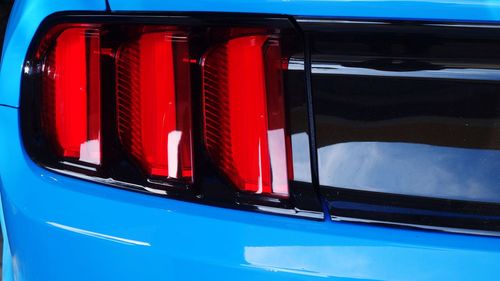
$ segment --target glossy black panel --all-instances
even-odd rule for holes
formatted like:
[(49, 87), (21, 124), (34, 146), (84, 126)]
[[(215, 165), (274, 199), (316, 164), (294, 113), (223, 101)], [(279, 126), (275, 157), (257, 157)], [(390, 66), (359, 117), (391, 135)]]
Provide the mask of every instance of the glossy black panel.
[(322, 207), (317, 192), (313, 188), (310, 151), (310, 132), (308, 116), (305, 79), (304, 78), (304, 59), (303, 54), (296, 54), (290, 58), (288, 65), (288, 71), (285, 72), (284, 77), (285, 91), (287, 95), (287, 101), (288, 124), (292, 146), (293, 176), (293, 180), (291, 184), (292, 195), (296, 208), (306, 210), (314, 210), (318, 212), (322, 212)]
[[(500, 203), (500, 54), (500, 31), (494, 26), (481, 26), (394, 22), (356, 22), (322, 21), (316, 24), (304, 21), (303, 25), (311, 43), (311, 67), (316, 126), (319, 182), (333, 215), (337, 217), (352, 217), (380, 221), (441, 226), (457, 228), (498, 229), (500, 210), (495, 204), (490, 208), (482, 208), (484, 202)], [(445, 219), (445, 213), (454, 214), (454, 219)], [(489, 216), (482, 216), (486, 209)]]

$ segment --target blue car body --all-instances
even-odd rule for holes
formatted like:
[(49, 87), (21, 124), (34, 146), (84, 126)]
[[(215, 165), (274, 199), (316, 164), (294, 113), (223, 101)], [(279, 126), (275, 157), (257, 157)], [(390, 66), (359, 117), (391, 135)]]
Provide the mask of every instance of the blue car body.
[(23, 64), (29, 45), (38, 27), (45, 18), (56, 12), (89, 11), (114, 12), (132, 11), (165, 12), (180, 11), (265, 13), (295, 16), (321, 16), (351, 18), (405, 19), (483, 22), (500, 23), (500, 0), (431, 0), (427, 1), (357, 0), (204, 0), (181, 1), (159, 0), (109, 0), (109, 8), (104, 0), (49, 1), (37, 0), (21, 0), (14, 3), (5, 37), (0, 74), (0, 178), (2, 231), (4, 236), (3, 259), (3, 280), (76, 280), (319, 280), (498, 280), (500, 273), (500, 239), (491, 237), (437, 232), (332, 221), (328, 218), (316, 221), (214, 207), (169, 199), (108, 187), (58, 174), (37, 166), (27, 155), (21, 139), (18, 108)]

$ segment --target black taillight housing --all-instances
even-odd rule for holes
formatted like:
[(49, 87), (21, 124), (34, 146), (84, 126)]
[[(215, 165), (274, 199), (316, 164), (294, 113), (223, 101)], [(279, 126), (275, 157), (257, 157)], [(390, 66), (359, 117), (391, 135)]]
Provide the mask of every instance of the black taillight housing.
[(295, 181), (291, 134), (308, 132), (305, 107), (306, 91), (289, 88), (304, 85), (304, 70), (288, 70), (291, 58), (304, 58), (302, 40), (287, 18), (271, 17), (203, 15), (151, 16), (122, 16), (96, 15), (64, 16), (52, 16), (43, 24), (30, 49), (24, 72), (21, 116), (24, 142), (30, 157), (40, 165), (51, 170), (96, 182), (188, 200), (316, 218), (324, 217), (311, 181)]

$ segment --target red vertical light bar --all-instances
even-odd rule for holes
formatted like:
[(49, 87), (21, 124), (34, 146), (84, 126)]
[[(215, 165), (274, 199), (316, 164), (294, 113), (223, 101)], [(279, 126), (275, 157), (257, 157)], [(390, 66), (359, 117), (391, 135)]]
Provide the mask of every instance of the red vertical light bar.
[(288, 179), (287, 146), (285, 136), (284, 100), (281, 77), (281, 60), (278, 40), (273, 40), (267, 35), (255, 35), (233, 39), (207, 53), (203, 63), (203, 89), (204, 133), (205, 143), (211, 156), (228, 177), (239, 189), (250, 192), (288, 196)]
[(43, 74), (43, 127), (48, 137), (57, 149), (59, 156), (99, 165), (101, 156), (100, 149), (100, 40), (98, 30), (85, 27), (72, 27), (63, 31), (57, 38), (55, 44), (46, 57)]
[(227, 46), (228, 66), (228, 75), (227, 79), (229, 98), (229, 119), (231, 135), (232, 155), (237, 165), (235, 166), (236, 172), (241, 178), (243, 190), (259, 193), (271, 193), (271, 180), (267, 133), (267, 105), (265, 93), (265, 86), (264, 65), (262, 57), (262, 47), (268, 36), (251, 36), (234, 39), (228, 42)]
[(166, 32), (154, 32), (142, 34), (138, 40), (124, 45), (120, 50), (117, 61), (117, 95), (118, 131), (121, 142), (132, 155), (150, 175), (155, 176), (192, 180), (191, 155), (191, 124), (189, 72), (189, 66), (187, 46), (185, 35), (164, 31)]
[(141, 115), (142, 113), (141, 123), (142, 149), (151, 175), (177, 177), (177, 157), (168, 153), (172, 151), (171, 146), (178, 147), (179, 137), (176, 131), (176, 116), (175, 83), (173, 61), (172, 42), (167, 38), (167, 34), (163, 33), (152, 33), (141, 36), (140, 43), (140, 71)]

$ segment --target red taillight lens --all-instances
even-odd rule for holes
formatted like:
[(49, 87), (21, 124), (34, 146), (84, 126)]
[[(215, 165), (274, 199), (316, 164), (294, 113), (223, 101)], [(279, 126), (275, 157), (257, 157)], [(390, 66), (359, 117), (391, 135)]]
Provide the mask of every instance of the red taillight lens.
[[(51, 27), (39, 42), (34, 42), (24, 67), (21, 106), (23, 140), (29, 156), (42, 166), (61, 173), (100, 183), (197, 202), (311, 217), (311, 213), (322, 211), (315, 204), (317, 198), (309, 182), (294, 180), (290, 135), (307, 133), (307, 119), (305, 107), (304, 72), (295, 66), (288, 69), (288, 58), (303, 59), (302, 43), (289, 19), (277, 17), (265, 18), (250, 16), (207, 15), (199, 14), (194, 16), (138, 16), (131, 19), (124, 16), (78, 17), (83, 22), (71, 22), (71, 17)], [(309, 165), (302, 154), (294, 158), (301, 165)], [(308, 143), (293, 144), (308, 152)]]
[(116, 90), (118, 134), (121, 142), (129, 152), (151, 176), (159, 176), (192, 181), (191, 130), (191, 100), (189, 58), (187, 35), (181, 32), (173, 31), (158, 31), (143, 34), (136, 40), (125, 44), (119, 49), (116, 61)]
[(58, 155), (64, 159), (72, 159), (93, 164), (101, 164), (101, 158), (100, 87), (100, 39), (98, 30), (90, 27), (70, 27), (60, 33), (52, 47), (48, 52), (44, 66), (42, 81), (43, 93), (42, 126), (47, 137), (55, 148)]
[(236, 187), (244, 191), (284, 196), (288, 196), (288, 178), (291, 172), (286, 137), (283, 90), (282, 89), (282, 62), (279, 40), (269, 35), (256, 35), (236, 38), (214, 48), (205, 55), (202, 67), (203, 79), (203, 104), (205, 145), (212, 158)]

